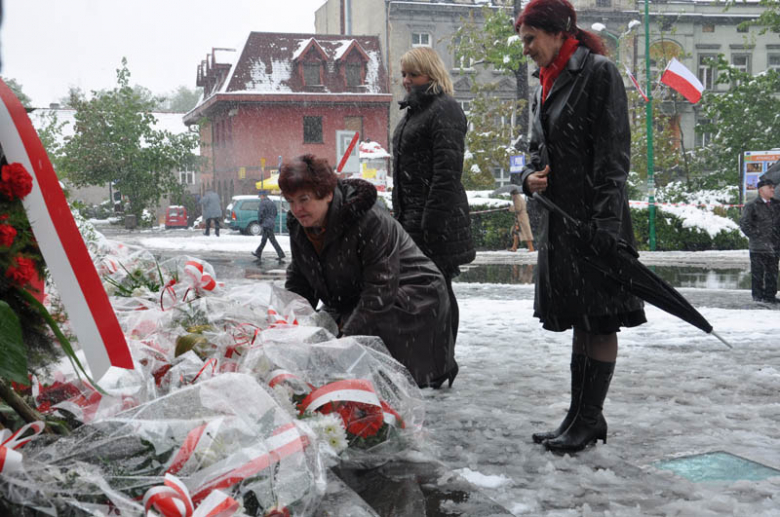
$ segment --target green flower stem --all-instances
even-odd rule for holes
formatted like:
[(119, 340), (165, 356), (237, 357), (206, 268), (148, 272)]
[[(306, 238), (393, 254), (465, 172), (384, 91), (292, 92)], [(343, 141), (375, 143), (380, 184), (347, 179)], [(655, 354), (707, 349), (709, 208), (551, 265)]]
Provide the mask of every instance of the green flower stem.
[(94, 388), (104, 395), (106, 394), (88, 374), (78, 359), (68, 339), (62, 332), (59, 327), (43, 304), (38, 301), (30, 292), (25, 289), (17, 289), (17, 292), (29, 305), (37, 310), (49, 326), (61, 345), (63, 349), (73, 365), (78, 377), (80, 370), (90, 382)]

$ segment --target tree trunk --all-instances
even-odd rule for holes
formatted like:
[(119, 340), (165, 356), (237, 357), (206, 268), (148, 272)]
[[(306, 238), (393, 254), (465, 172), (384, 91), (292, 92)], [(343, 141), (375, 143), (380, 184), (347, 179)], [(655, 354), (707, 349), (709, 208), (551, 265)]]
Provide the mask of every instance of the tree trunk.
[[(514, 144), (518, 151), (523, 153), (527, 152), (528, 148), (529, 115), (528, 90), (528, 72), (527, 63), (524, 62), (519, 65), (519, 69), (515, 71), (516, 85), (516, 99), (527, 101), (518, 116), (518, 138)], [(516, 20), (522, 9), (522, 0), (514, 0), (513, 18)]]

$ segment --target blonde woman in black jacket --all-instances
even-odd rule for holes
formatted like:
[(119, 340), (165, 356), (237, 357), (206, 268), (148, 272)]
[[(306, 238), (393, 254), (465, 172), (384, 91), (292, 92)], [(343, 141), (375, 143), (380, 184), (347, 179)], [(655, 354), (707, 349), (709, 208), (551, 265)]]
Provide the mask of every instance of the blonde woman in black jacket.
[(407, 95), (399, 106), (407, 112), (396, 128), (393, 137), (394, 176), (393, 205), (394, 215), (424, 253), (431, 258), (446, 278), (453, 314), (452, 322), (453, 338), (457, 337), (458, 321), (458, 305), (452, 290), (452, 279), (460, 273), (459, 266), (469, 263), (476, 257), (471, 235), (468, 201), (461, 181), (467, 122), (463, 111), (453, 97), (453, 86), (446, 67), (436, 52), (428, 47), (417, 47), (401, 57), (401, 72)]

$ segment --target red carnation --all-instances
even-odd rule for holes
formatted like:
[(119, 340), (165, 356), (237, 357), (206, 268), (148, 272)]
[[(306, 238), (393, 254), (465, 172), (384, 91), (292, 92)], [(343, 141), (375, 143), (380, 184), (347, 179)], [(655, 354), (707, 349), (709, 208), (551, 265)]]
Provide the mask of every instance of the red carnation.
[(264, 514), (264, 517), (290, 517), (290, 510), (285, 507), (274, 507)]
[(363, 438), (376, 435), (383, 425), (383, 413), (381, 408), (373, 405), (356, 402), (348, 402), (337, 408), (337, 411), (342, 418), (348, 433)]
[(36, 274), (34, 263), (32, 259), (21, 257), (15, 257), (15, 265), (9, 266), (4, 275), (18, 285), (23, 287), (27, 285)]
[(5, 224), (0, 224), (0, 247), (10, 247), (17, 235), (16, 229), (12, 226)]
[(1, 182), (0, 185), (0, 191), (8, 197), (12, 199), (15, 197), (22, 198), (26, 197), (32, 190), (32, 178), (21, 163), (13, 163), (8, 165), (3, 166), (0, 175)]

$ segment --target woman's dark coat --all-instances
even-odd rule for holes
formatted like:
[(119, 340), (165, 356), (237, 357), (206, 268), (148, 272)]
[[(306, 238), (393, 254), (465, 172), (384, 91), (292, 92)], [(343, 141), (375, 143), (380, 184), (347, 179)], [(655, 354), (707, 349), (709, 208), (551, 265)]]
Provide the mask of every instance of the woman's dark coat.
[(419, 386), (443, 376), (455, 367), (454, 345), (450, 329), (450, 305), (444, 278), (431, 261), (422, 253), (409, 236), (384, 208), (376, 204), (377, 193), (374, 186), (362, 180), (345, 180), (338, 183), (328, 211), (324, 246), (319, 257), (298, 221), (293, 217), (287, 217), (292, 255), (292, 261), (287, 270), (286, 288), (306, 298), (315, 308), (320, 300), (339, 323), (342, 335), (369, 335), (381, 337), (393, 357), (407, 367)]
[(393, 140), (394, 172), (393, 205), (394, 216), (426, 255), (431, 258), (447, 277), (456, 276), (459, 265), (470, 263), (476, 257), (471, 235), (468, 201), (461, 180), (463, 168), (464, 143), (467, 126), (465, 115), (456, 101), (446, 94), (427, 93), (428, 84), (414, 88), (401, 104), (401, 108), (407, 108), (406, 114), (395, 129)]
[[(615, 65), (604, 56), (591, 53), (589, 49), (579, 46), (555, 82), (546, 100), (541, 104), (539, 87), (532, 106), (533, 118), (529, 163), (518, 180), (525, 187), (525, 180), (531, 173), (542, 170), (549, 164), (548, 187), (543, 194), (572, 216), (634, 246), (634, 238), (626, 190), (626, 181), (630, 164), (630, 132), (625, 88)], [(601, 316), (637, 311), (643, 307), (642, 301), (624, 291), (605, 288), (604, 277), (588, 268), (580, 258), (582, 244), (567, 231), (561, 218), (543, 211), (540, 234), (535, 303), (535, 315), (551, 330), (567, 330), (566, 321), (583, 321), (582, 316)]]

